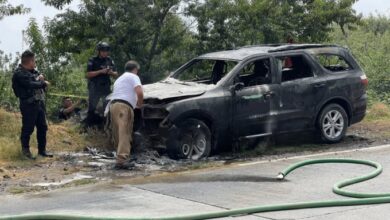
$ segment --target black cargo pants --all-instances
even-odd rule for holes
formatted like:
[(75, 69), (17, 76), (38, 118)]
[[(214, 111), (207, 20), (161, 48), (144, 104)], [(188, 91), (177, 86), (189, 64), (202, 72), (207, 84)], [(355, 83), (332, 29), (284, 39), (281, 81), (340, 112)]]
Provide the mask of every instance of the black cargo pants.
[(88, 115), (86, 121), (88, 125), (95, 125), (100, 124), (104, 121), (102, 117), (95, 113), (97, 107), (100, 100), (102, 100), (103, 104), (103, 112), (107, 104), (106, 97), (111, 93), (110, 88), (110, 84), (108, 83), (101, 83), (89, 82), (88, 85), (89, 100), (88, 101)]
[(46, 112), (45, 105), (43, 101), (36, 101), (29, 103), (21, 101), (20, 104), (20, 108), (22, 116), (22, 128), (21, 135), (20, 139), (21, 139), (22, 148), (24, 152), (29, 151), (30, 145), (29, 146), (30, 137), (33, 132), (35, 127), (37, 128), (37, 133), (38, 149), (39, 153), (44, 153), (46, 150), (46, 136), (48, 128), (46, 118)]

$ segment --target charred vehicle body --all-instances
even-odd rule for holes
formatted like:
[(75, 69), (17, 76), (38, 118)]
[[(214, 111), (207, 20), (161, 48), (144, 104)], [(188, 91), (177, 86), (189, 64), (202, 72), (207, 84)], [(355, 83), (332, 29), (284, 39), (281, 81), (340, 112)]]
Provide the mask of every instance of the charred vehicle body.
[(170, 156), (177, 159), (183, 158), (196, 159), (207, 157), (210, 153), (241, 139), (249, 139), (305, 130), (316, 130), (322, 140), (329, 143), (339, 142), (345, 135), (347, 127), (364, 119), (366, 108), (366, 87), (368, 83), (366, 76), (348, 50), (340, 46), (312, 44), (289, 44), (287, 45), (270, 45), (250, 46), (233, 50), (210, 53), (197, 57), (184, 65), (174, 72), (166, 79), (156, 83), (144, 86), (145, 103), (140, 111), (143, 119), (139, 131), (145, 135), (164, 140)]

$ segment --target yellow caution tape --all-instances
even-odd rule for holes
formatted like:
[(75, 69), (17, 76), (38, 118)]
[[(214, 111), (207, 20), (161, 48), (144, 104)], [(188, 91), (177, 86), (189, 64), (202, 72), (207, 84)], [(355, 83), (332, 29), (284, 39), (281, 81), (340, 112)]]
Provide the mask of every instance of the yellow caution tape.
[(72, 95), (66, 94), (52, 93), (48, 93), (49, 96), (53, 96), (64, 97), (76, 98), (81, 99), (89, 99), (87, 98), (89, 97), (85, 96)]

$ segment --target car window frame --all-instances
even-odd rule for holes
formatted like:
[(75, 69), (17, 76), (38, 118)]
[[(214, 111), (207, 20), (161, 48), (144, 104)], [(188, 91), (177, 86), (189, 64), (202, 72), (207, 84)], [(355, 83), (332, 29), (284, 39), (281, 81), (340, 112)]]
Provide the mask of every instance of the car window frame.
[[(280, 85), (291, 84), (293, 83), (300, 82), (312, 79), (318, 77), (317, 67), (312, 63), (314, 62), (313, 60), (314, 58), (304, 51), (292, 51), (294, 52), (284, 53), (279, 53), (274, 55), (275, 63), (277, 73), (278, 81)], [(292, 57), (295, 56), (302, 56), (308, 64), (312, 70), (313, 76), (309, 77), (301, 78), (284, 82), (282, 82), (282, 69), (279, 68), (278, 62), (278, 58), (283, 57)]]
[(215, 57), (197, 57), (195, 58), (194, 58), (185, 63), (174, 71), (169, 74), (167, 78), (174, 78), (177, 74), (181, 74), (184, 71), (197, 60), (217, 60), (234, 62), (238, 63), (230, 70), (230, 71), (226, 73), (224, 77), (220, 80), (218, 82), (215, 86), (226, 84), (224, 83), (229, 80), (230, 76), (229, 75), (233, 72), (234, 72), (236, 68), (240, 65), (240, 60), (234, 59), (222, 59)]
[(271, 74), (271, 83), (267, 84), (260, 85), (256, 85), (244, 87), (244, 89), (251, 88), (268, 85), (276, 84), (275, 67), (275, 62), (274, 57), (268, 54), (264, 55), (258, 56), (248, 58), (239, 63), (236, 67), (232, 69), (232, 73), (230, 77), (229, 75), (229, 79), (227, 84), (230, 86), (235, 84), (236, 83), (235, 80), (240, 73), (242, 69), (252, 62), (256, 61), (257, 60), (269, 59), (270, 60)]
[[(318, 52), (320, 53), (316, 53), (312, 54), (312, 58), (321, 69), (323, 71), (324, 71), (329, 74), (337, 74), (344, 73), (355, 72), (357, 69), (346, 57), (339, 53), (323, 52), (324, 53)], [(340, 57), (342, 57), (347, 64), (351, 67), (352, 67), (352, 69), (340, 71), (334, 72), (329, 70), (322, 65), (321, 64), (317, 59), (317, 58), (315, 57), (319, 55), (332, 55)]]

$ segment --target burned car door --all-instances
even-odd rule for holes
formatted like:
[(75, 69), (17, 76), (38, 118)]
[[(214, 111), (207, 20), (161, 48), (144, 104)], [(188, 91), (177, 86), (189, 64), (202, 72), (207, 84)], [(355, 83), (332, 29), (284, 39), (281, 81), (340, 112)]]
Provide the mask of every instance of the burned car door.
[(315, 72), (315, 68), (309, 56), (305, 54), (293, 54), (284, 56), (277, 57), (278, 69), (281, 84), (280, 91), (280, 98), (278, 115), (278, 131), (283, 132), (304, 130), (313, 126), (313, 118), (316, 114), (317, 105), (322, 101), (326, 93), (327, 85), (326, 78), (316, 76)]
[(271, 58), (263, 58), (248, 61), (235, 77), (235, 81), (233, 91), (233, 128), (236, 136), (248, 138), (266, 136), (272, 133), (274, 122), (272, 114), (272, 109), (276, 106), (278, 93), (278, 89), (279, 85), (273, 83), (273, 67)]

